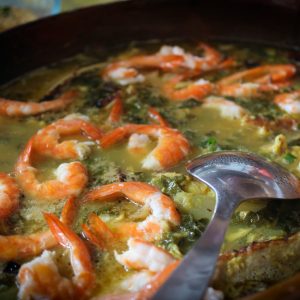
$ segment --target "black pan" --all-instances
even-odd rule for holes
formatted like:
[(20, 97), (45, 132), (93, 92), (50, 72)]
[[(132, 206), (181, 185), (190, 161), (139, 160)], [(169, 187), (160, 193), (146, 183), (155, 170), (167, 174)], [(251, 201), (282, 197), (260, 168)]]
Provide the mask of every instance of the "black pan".
[(300, 30), (299, 5), (297, 0), (260, 0), (255, 1), (235, 0), (218, 1), (214, 0), (206, 1), (184, 0), (180, 1), (172, 0), (135, 0), (91, 7), (40, 20), (0, 34), (0, 85), (26, 72), (84, 51), (88, 47), (108, 47), (123, 43), (153, 39), (181, 38), (199, 40), (239, 41), (291, 48), (300, 48)]

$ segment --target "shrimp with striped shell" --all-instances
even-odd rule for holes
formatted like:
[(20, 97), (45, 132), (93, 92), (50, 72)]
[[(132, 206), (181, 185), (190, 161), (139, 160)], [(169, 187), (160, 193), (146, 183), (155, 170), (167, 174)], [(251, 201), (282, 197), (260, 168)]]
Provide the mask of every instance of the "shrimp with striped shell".
[[(152, 240), (160, 238), (165, 231), (169, 230), (170, 226), (176, 226), (180, 224), (180, 214), (177, 212), (175, 204), (171, 198), (163, 194), (155, 187), (146, 183), (140, 182), (126, 182), (122, 183), (115, 183), (97, 187), (86, 194), (83, 199), (83, 203), (90, 202), (97, 202), (114, 201), (123, 197), (124, 197), (135, 203), (144, 207), (151, 212), (146, 219), (140, 222), (133, 222), (117, 224), (115, 230), (115, 234), (119, 237), (138, 237), (147, 240)], [(100, 224), (101, 232), (97, 231), (100, 236), (102, 241), (110, 240), (106, 238), (102, 238), (103, 234), (106, 234), (109, 230), (107, 226)], [(90, 232), (87, 232), (86, 237), (91, 236)], [(95, 224), (95, 217), (91, 221)], [(114, 235), (108, 235), (109, 238)]]
[(277, 95), (274, 99), (274, 103), (278, 106), (283, 110), (290, 114), (300, 114), (300, 90), (299, 90), (288, 93), (285, 93)]
[(5, 173), (0, 173), (0, 217), (1, 219), (5, 219), (15, 212), (19, 205), (20, 190), (16, 183), (14, 179)]
[(48, 252), (44, 252), (41, 256), (23, 265), (20, 269), (18, 275), (18, 282), (20, 286), (18, 296), (21, 299), (87, 299), (95, 285), (95, 277), (89, 252), (84, 243), (74, 232), (61, 222), (52, 214), (45, 213), (44, 215), (49, 227), (57, 242), (63, 247), (69, 250), (70, 260), (74, 275), (72, 279), (64, 278), (59, 272), (52, 255)]
[(75, 100), (78, 95), (77, 91), (72, 90), (65, 93), (56, 99), (47, 101), (39, 102), (27, 102), (5, 99), (0, 97), (0, 115), (12, 117), (18, 117), (35, 115), (50, 111), (55, 111), (64, 109), (67, 106), (71, 104)]
[[(90, 123), (87, 117), (82, 115), (73, 114), (52, 123), (38, 131), (33, 137), (33, 146), (34, 150), (43, 155), (58, 159), (85, 159), (90, 152), (90, 148), (94, 143), (99, 144), (103, 134), (99, 128)], [(76, 139), (66, 140), (60, 141), (64, 137), (72, 136), (74, 135), (81, 135), (89, 139), (88, 141), (79, 141)]]
[[(51, 249), (57, 245), (57, 242), (54, 237), (52, 233), (48, 230), (44, 231), (25, 235), (17, 234), (19, 235), (0, 235), (0, 261), (17, 261), (27, 259), (35, 256), (41, 254), (44, 250)], [(70, 197), (65, 203), (61, 215), (61, 220), (64, 224), (71, 225), (75, 217), (76, 210), (75, 207), (75, 197)]]
[(216, 92), (220, 95), (224, 96), (239, 97), (256, 97), (261, 95), (266, 92), (278, 91), (280, 87), (284, 86), (289, 85), (289, 79), (295, 75), (296, 71), (295, 65), (287, 64), (285, 65), (265, 65), (257, 67), (247, 70), (235, 73), (224, 78), (223, 78), (217, 82)]
[(83, 164), (79, 162), (61, 163), (54, 173), (57, 179), (52, 179), (42, 182), (38, 181), (37, 174), (38, 170), (32, 166), (33, 156), (34, 153), (33, 148), (34, 141), (32, 137), (25, 147), (25, 148), (19, 157), (15, 167), (16, 179), (23, 191), (27, 194), (37, 199), (51, 201), (57, 201), (70, 196), (76, 196), (80, 194), (88, 182), (88, 176), (87, 171)]
[(106, 149), (128, 137), (129, 137), (128, 151), (133, 150), (140, 144), (140, 138), (143, 137), (144, 141), (149, 136), (158, 140), (157, 145), (147, 156), (143, 161), (142, 166), (144, 169), (155, 170), (163, 170), (174, 166), (188, 155), (190, 148), (189, 143), (185, 137), (177, 130), (163, 126), (155, 125), (145, 125), (129, 124), (118, 128), (104, 135), (101, 141), (101, 148)]

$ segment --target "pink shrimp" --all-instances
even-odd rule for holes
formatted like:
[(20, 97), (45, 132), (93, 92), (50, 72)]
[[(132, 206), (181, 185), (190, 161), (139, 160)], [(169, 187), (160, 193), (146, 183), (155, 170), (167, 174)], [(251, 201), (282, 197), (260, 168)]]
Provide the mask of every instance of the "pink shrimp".
[(240, 97), (242, 96), (247, 97), (255, 97), (260, 95), (264, 92), (272, 91), (276, 91), (282, 86), (288, 84), (287, 80), (295, 74), (296, 70), (295, 66), (287, 64), (288, 65), (267, 65), (261, 66), (244, 71), (238, 72), (222, 79), (217, 82), (217, 90), (218, 94), (225, 96)]
[(114, 239), (117, 239), (117, 237), (110, 229), (96, 214), (92, 213), (88, 216), (88, 218), (90, 225), (82, 224), (83, 234), (87, 240), (88, 240), (102, 251), (109, 250), (113, 244)]
[(206, 80), (202, 79), (196, 81), (191, 83), (187, 83), (187, 85), (181, 88), (177, 88), (178, 85), (181, 84), (184, 77), (180, 75), (178, 75), (165, 83), (162, 88), (163, 92), (164, 95), (169, 99), (173, 101), (182, 101), (186, 100), (191, 99), (201, 100), (213, 90), (214, 85), (210, 82)]
[(274, 102), (276, 104), (283, 110), (290, 114), (300, 114), (300, 90), (298, 90), (290, 93), (286, 93), (280, 94), (275, 97)]
[[(177, 267), (180, 261), (176, 261), (171, 263), (163, 270), (155, 275), (149, 276), (146, 274), (144, 282), (140, 284), (140, 290), (127, 293), (118, 294), (96, 297), (92, 300), (146, 300), (151, 299), (158, 290), (161, 287), (171, 274)], [(136, 280), (141, 278), (133, 278), (135, 287), (136, 285)], [(137, 275), (140, 276), (140, 274)]]
[(145, 69), (149, 68), (160, 69), (164, 71), (173, 71), (171, 72), (183, 71), (190, 76), (198, 75), (203, 72), (227, 67), (233, 65), (233, 59), (228, 59), (222, 62), (222, 55), (215, 49), (203, 43), (200, 43), (197, 48), (200, 48), (204, 50), (204, 55), (201, 57), (189, 53), (180, 47), (176, 46), (173, 47), (169, 46), (164, 46), (156, 53), (152, 55), (142, 55), (134, 56), (125, 60), (113, 63), (107, 66), (102, 73), (103, 79), (117, 81), (119, 84), (124, 85), (144, 81), (145, 77), (139, 73), (137, 69)]
[(201, 57), (194, 55), (190, 54), (180, 47), (176, 46), (162, 46), (160, 50), (156, 53), (152, 55), (142, 55), (134, 56), (125, 60), (111, 64), (105, 69), (104, 74), (106, 74), (112, 70), (118, 67), (132, 67), (140, 69), (141, 68), (156, 68), (161, 69), (167, 71), (174, 71), (181, 68), (181, 69), (201, 71), (205, 71), (210, 70), (216, 67), (220, 63), (222, 59), (222, 55), (218, 51), (206, 44), (200, 43), (197, 48), (200, 48), (204, 50), (204, 55)]
[(90, 255), (83, 241), (71, 230), (57, 219), (54, 215), (45, 213), (44, 215), (51, 231), (55, 238), (64, 248), (69, 249), (71, 265), (74, 273), (72, 280), (65, 278), (60, 275), (55, 263), (49, 252), (44, 252), (42, 256), (37, 258), (30, 262), (23, 265), (20, 269), (18, 276), (18, 280), (20, 287), (18, 295), (20, 299), (43, 298), (52, 299), (86, 299), (90, 295), (95, 283), (95, 275), (92, 266)]
[(4, 173), (0, 173), (0, 217), (1, 219), (5, 219), (9, 217), (10, 215), (14, 213), (19, 206), (19, 203), (20, 191), (14, 179), (8, 175)]
[(0, 97), (0, 115), (7, 116), (14, 116), (18, 117), (23, 116), (28, 116), (40, 114), (48, 111), (52, 111), (61, 110), (74, 101), (78, 95), (77, 91), (72, 90), (65, 93), (58, 98), (50, 101), (45, 101), (37, 103), (38, 102), (25, 102), (6, 99)]
[(166, 280), (178, 265), (180, 261), (175, 259), (174, 257), (164, 250), (150, 243), (136, 239), (130, 239), (128, 242), (129, 249), (122, 254), (115, 253), (117, 261), (127, 268), (138, 270), (138, 273), (133, 274), (122, 282), (121, 287), (125, 290), (129, 291), (129, 293), (118, 294), (101, 297), (98, 297), (94, 300), (105, 300), (122, 299), (127, 300), (131, 299), (141, 300), (150, 299), (159, 288)]
[[(135, 133), (137, 134), (149, 136), (158, 139), (158, 144), (148, 155), (144, 160), (142, 165), (143, 169), (160, 170), (172, 167), (185, 158), (189, 151), (189, 144), (185, 137), (178, 131), (174, 129), (163, 126), (155, 125), (145, 125), (130, 124), (120, 127), (105, 135), (101, 140), (101, 147), (105, 149)], [(134, 144), (130, 145), (134, 148)]]
[(151, 119), (156, 122), (161, 126), (170, 127), (169, 123), (167, 122), (155, 108), (151, 107), (148, 110), (148, 114)]
[[(129, 223), (125, 223), (115, 226), (115, 233), (120, 237), (136, 236), (147, 240), (151, 240), (159, 238), (165, 230), (168, 230), (170, 225), (176, 226), (180, 224), (180, 216), (172, 199), (162, 193), (155, 187), (143, 182), (126, 182), (122, 183), (115, 183), (97, 187), (85, 195), (82, 202), (101, 201), (110, 201), (118, 199), (121, 197), (125, 197), (137, 204), (142, 205), (151, 210), (151, 214), (144, 221), (137, 223), (133, 222)], [(100, 224), (103, 230), (97, 232), (104, 242), (103, 231), (106, 235), (109, 230), (107, 227)], [(95, 221), (91, 222), (95, 224)]]
[(112, 123), (118, 123), (120, 120), (123, 113), (123, 103), (121, 98), (119, 94), (117, 94), (114, 100), (114, 104), (111, 110), (108, 120)]
[(88, 182), (88, 177), (86, 169), (80, 162), (63, 163), (55, 171), (57, 179), (45, 181), (46, 182), (39, 182), (37, 178), (37, 169), (34, 168), (31, 163), (31, 155), (33, 151), (33, 139), (32, 137), (25, 147), (25, 148), (19, 157), (15, 169), (17, 181), (22, 189), (28, 194), (38, 199), (49, 200), (56, 201), (71, 196), (75, 196), (79, 195)]
[(128, 241), (128, 247), (129, 249), (121, 254), (115, 253), (115, 257), (117, 261), (125, 267), (129, 269), (142, 270), (148, 270), (151, 272), (156, 273), (161, 271), (171, 263), (175, 261), (174, 257), (166, 251), (160, 248), (149, 242), (144, 241), (139, 239), (130, 238)]
[[(18, 235), (0, 236), (0, 261), (8, 261), (12, 260), (17, 261), (30, 258), (37, 255), (41, 254), (43, 250), (50, 249), (56, 246), (58, 244), (49, 229), (43, 232), (39, 232), (27, 235)], [(70, 197), (65, 204), (61, 215), (61, 219), (64, 224), (71, 225), (75, 217), (75, 213), (76, 211), (74, 203), (75, 199), (74, 197)]]
[[(92, 141), (99, 144), (102, 136), (102, 132), (100, 129), (84, 119), (84, 116), (70, 115), (53, 123), (38, 131), (38, 133), (33, 136), (33, 148), (42, 155), (46, 155), (58, 159), (74, 159), (78, 158), (81, 159), (85, 158), (90, 151), (91, 142)], [(89, 138), (91, 141), (85, 142), (80, 142), (77, 140), (67, 140), (60, 142), (61, 137), (70, 136), (77, 134), (81, 134)]]

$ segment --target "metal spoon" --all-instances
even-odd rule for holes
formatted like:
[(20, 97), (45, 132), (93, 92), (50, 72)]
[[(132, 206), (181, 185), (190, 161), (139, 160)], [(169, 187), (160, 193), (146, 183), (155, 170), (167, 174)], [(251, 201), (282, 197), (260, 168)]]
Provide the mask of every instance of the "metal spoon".
[(213, 216), (207, 228), (200, 239), (184, 258), (182, 262), (152, 299), (157, 300), (169, 299), (176, 300), (200, 300), (204, 295), (211, 277), (212, 276), (222, 243), (232, 214), (237, 206), (243, 201), (247, 199), (271, 198), (288, 199), (293, 199), (300, 198), (300, 187), (299, 180), (293, 175), (278, 165), (269, 162), (265, 159), (256, 155), (248, 153), (236, 151), (226, 151), (209, 154), (199, 157), (187, 164), (186, 169), (193, 176), (206, 184), (213, 189), (216, 194), (216, 204)]

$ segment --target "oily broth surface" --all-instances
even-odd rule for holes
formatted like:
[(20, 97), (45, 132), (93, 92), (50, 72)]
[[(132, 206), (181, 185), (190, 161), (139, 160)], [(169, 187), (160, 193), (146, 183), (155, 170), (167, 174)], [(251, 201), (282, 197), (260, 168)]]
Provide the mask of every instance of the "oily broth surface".
[[(262, 154), (280, 163), (299, 176), (297, 167), (298, 159), (291, 164), (286, 162), (282, 157), (272, 155), (265, 150), (274, 142), (275, 135), (283, 133), (292, 140), (296, 133), (286, 132), (263, 132), (254, 125), (243, 125), (240, 120), (230, 120), (221, 117), (217, 110), (202, 107), (198, 104), (190, 107), (185, 107), (180, 103), (174, 103), (170, 101), (162, 101), (159, 105), (159, 110), (172, 125), (187, 135), (194, 146), (188, 158), (191, 159), (203, 153), (225, 149), (239, 149)], [(13, 174), (13, 169), (21, 149), (32, 135), (49, 123), (70, 113), (81, 112), (89, 115), (92, 121), (97, 125), (106, 129), (110, 129), (105, 121), (110, 110), (110, 105), (99, 108), (90, 103), (84, 104), (76, 103), (63, 112), (55, 113), (47, 113), (37, 117), (19, 118), (12, 118), (0, 117), (0, 171)], [(105, 63), (104, 59), (100, 59), (95, 56), (81, 55), (67, 61), (56, 64), (50, 67), (37, 70), (10, 84), (0, 88), (0, 92), (7, 97), (22, 99), (40, 99), (54, 86), (64, 81), (68, 74), (81, 67), (89, 66), (95, 63)], [(152, 176), (157, 176), (156, 172), (144, 172), (141, 167), (141, 163), (146, 154), (133, 155), (128, 152), (126, 143), (120, 143), (107, 150), (98, 149), (95, 145), (89, 158), (82, 163), (90, 164), (101, 159), (101, 166), (110, 166), (102, 170), (100, 184), (113, 182), (126, 172), (126, 179), (150, 181)], [(47, 229), (41, 211), (53, 212), (59, 215), (63, 205), (63, 201), (55, 203), (46, 203), (26, 196), (22, 199), (20, 211), (12, 217), (11, 226), (5, 226), (2, 234), (27, 234)], [(81, 224), (87, 221), (88, 212), (95, 212), (109, 223), (117, 217), (121, 222), (142, 220), (145, 214), (142, 208), (123, 199), (119, 199), (114, 202), (107, 204), (88, 204), (80, 208), (74, 227), (79, 234)], [(115, 290), (119, 283), (133, 272), (128, 272), (115, 261), (112, 253), (101, 253), (91, 246), (92, 257), (97, 275), (97, 285), (94, 295), (107, 294)], [(241, 63), (247, 60), (257, 61), (261, 64), (266, 63), (287, 63), (287, 57), (284, 52), (272, 49), (250, 49), (242, 46), (218, 45), (219, 49), (225, 53), (231, 55)], [(255, 240), (255, 234), (250, 237), (248, 233), (259, 230), (259, 226), (254, 227), (246, 224), (232, 223), (227, 234), (223, 250), (239, 249)], [(53, 171), (61, 162), (46, 158), (39, 158), (35, 165), (40, 171), (38, 177), (41, 180), (53, 178)], [(161, 84), (161, 74), (152, 71), (145, 73), (147, 85), (150, 85), (152, 91), (159, 88)], [(216, 79), (246, 67), (238, 65), (235, 69), (210, 73), (204, 76), (208, 79)], [(265, 235), (260, 235), (260, 240), (285, 236), (284, 232), (274, 230), (270, 228), (265, 230)], [(238, 209), (247, 211), (251, 210), (258, 211), (267, 205), (263, 203), (252, 203)], [(133, 47), (116, 57), (123, 58), (133, 53), (139, 53), (145, 51)], [(126, 91), (130, 103), (134, 102), (135, 87), (128, 86)], [(203, 145), (202, 137), (213, 138), (213, 147), (209, 148)], [(185, 174), (183, 162), (169, 171)], [(126, 249), (126, 244), (116, 242), (115, 249), (119, 252)], [(68, 255), (62, 255), (62, 265), (68, 264)], [(77, 84), (84, 93), (87, 88), (82, 84)], [(153, 141), (148, 148), (152, 149), (155, 145)], [(150, 48), (157, 49), (157, 45), (151, 45)], [(94, 76), (100, 73), (97, 67)], [(163, 76), (162, 81), (167, 80), (168, 76)], [(91, 180), (89, 187), (94, 186)], [(144, 84), (138, 84), (142, 89)], [(194, 135), (188, 136), (191, 131)], [(157, 90), (153, 93), (157, 96)], [(295, 84), (300, 80), (296, 79)]]

